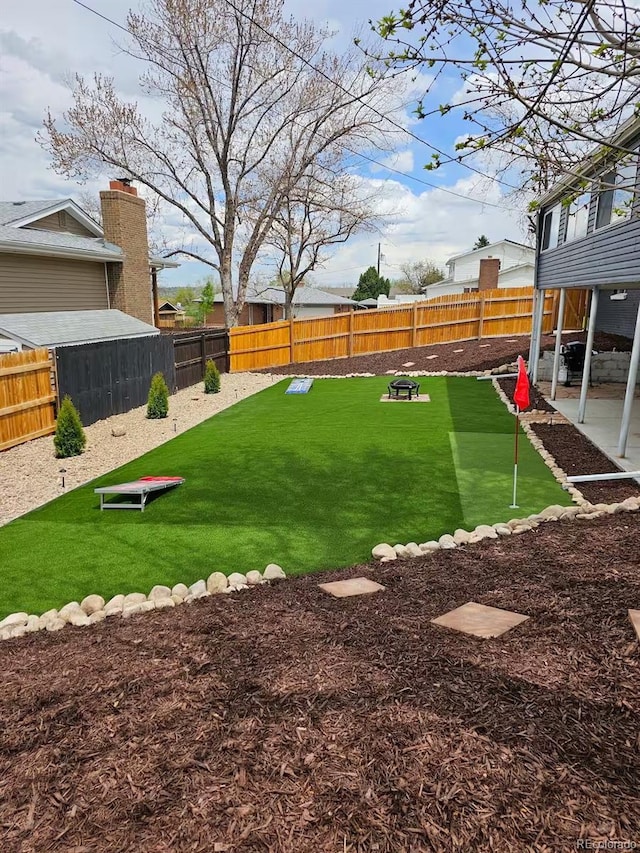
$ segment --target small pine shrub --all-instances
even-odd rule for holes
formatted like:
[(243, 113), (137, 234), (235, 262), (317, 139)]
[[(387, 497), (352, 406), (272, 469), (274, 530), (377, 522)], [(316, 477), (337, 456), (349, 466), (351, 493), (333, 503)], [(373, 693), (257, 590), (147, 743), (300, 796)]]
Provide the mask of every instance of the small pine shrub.
[(220, 390), (220, 374), (214, 360), (208, 360), (206, 363), (204, 381), (205, 393), (209, 394), (212, 393), (218, 393)]
[(169, 394), (167, 386), (162, 373), (158, 372), (152, 378), (149, 392), (146, 417), (150, 419), (166, 418), (168, 414), (168, 400)]
[(70, 398), (67, 394), (64, 398), (58, 413), (54, 441), (55, 454), (56, 458), (66, 458), (79, 455), (83, 452), (86, 444), (86, 436), (78, 413)]

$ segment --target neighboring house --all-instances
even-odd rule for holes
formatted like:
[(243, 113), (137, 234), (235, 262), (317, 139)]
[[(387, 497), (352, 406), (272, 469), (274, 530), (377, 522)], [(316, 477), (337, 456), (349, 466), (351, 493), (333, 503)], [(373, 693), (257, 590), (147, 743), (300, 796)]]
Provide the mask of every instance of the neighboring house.
[[(559, 182), (539, 202), (537, 240), (536, 307), (530, 357), (535, 381), (537, 377), (542, 321), (543, 300), (539, 296), (540, 291), (555, 290), (559, 292), (558, 335), (562, 331), (567, 292), (587, 288), (592, 291), (585, 367), (577, 418), (579, 423), (584, 423), (594, 332), (599, 329), (635, 338), (631, 359), (617, 455), (625, 456), (640, 349), (640, 166), (638, 152), (640, 148), (640, 118), (632, 118), (626, 122), (612, 138), (586, 158), (580, 168)], [(614, 152), (611, 145), (631, 153), (621, 155)]]
[(145, 201), (137, 196), (137, 191), (125, 181), (111, 181), (109, 190), (100, 193), (103, 225), (99, 225), (71, 200), (0, 202), (0, 315), (50, 312), (119, 310), (147, 324), (157, 325), (158, 316), (154, 314), (154, 290), (157, 269), (179, 265), (173, 262), (149, 257)]
[(506, 239), (490, 244), (490, 245), (453, 256), (447, 261), (448, 273), (445, 279), (428, 287), (425, 294), (427, 298), (486, 289), (520, 287), (532, 287), (534, 279), (535, 249), (524, 244)]
[[(296, 288), (293, 300), (293, 316), (299, 318), (330, 315), (358, 308), (359, 303), (333, 293), (302, 285)], [(272, 287), (248, 290), (245, 304), (239, 319), (239, 325), (256, 325), (284, 319), (285, 291)], [(225, 325), (223, 298), (221, 293), (215, 293), (214, 306), (207, 319), (208, 324), (221, 326)]]
[(180, 303), (174, 304), (166, 300), (159, 303), (157, 311), (158, 317), (158, 323), (161, 328), (170, 328), (185, 322), (186, 314)]

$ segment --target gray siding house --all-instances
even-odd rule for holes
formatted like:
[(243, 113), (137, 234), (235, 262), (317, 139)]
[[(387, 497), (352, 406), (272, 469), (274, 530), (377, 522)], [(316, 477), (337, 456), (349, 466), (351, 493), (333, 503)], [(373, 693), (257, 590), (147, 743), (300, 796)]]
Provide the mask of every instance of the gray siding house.
[(632, 118), (585, 160), (578, 171), (560, 181), (540, 200), (537, 233), (535, 293), (536, 299), (530, 356), (534, 383), (537, 379), (542, 323), (543, 300), (541, 291), (558, 290), (560, 294), (552, 390), (553, 398), (557, 384), (560, 347), (566, 292), (571, 289), (587, 289), (591, 291), (587, 345), (577, 422), (584, 423), (593, 337), (596, 329), (634, 338), (617, 454), (623, 458), (626, 450), (640, 351), (640, 283), (640, 118)]

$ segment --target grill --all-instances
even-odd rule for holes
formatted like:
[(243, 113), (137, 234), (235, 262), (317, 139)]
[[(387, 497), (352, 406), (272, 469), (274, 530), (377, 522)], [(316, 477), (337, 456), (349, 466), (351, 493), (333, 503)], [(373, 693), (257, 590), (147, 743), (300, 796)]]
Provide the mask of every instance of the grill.
[(418, 397), (419, 395), (420, 384), (408, 378), (403, 378), (392, 381), (388, 387), (388, 392), (389, 398), (400, 399), (406, 399), (411, 400), (413, 396)]
[[(586, 345), (578, 341), (572, 341), (563, 346), (561, 352), (566, 370), (566, 379), (564, 383), (566, 387), (570, 386), (572, 378), (583, 375), (584, 366), (586, 351)], [(589, 378), (589, 384), (591, 384), (591, 375)]]

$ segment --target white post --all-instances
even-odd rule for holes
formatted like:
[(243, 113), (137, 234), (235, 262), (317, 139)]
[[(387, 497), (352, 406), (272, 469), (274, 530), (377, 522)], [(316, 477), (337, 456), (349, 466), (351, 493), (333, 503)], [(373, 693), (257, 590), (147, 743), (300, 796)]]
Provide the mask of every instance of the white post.
[(589, 319), (589, 325), (587, 337), (582, 381), (578, 412), (578, 423), (584, 423), (589, 382), (594, 337), (599, 296), (599, 287), (594, 287), (592, 291)]
[(536, 305), (536, 321), (534, 325), (534, 333), (531, 357), (533, 363), (529, 363), (529, 371), (531, 375), (531, 381), (534, 386), (537, 382), (542, 332), (544, 320), (545, 294), (545, 290), (538, 290), (538, 299)]
[(532, 301), (532, 323), (529, 354), (528, 353), (528, 359), (529, 371), (531, 371), (531, 367), (533, 362), (534, 348), (536, 336), (537, 311), (538, 299), (540, 291), (534, 286)]
[(552, 377), (551, 396), (552, 401), (556, 399), (558, 376), (560, 361), (560, 354), (563, 326), (565, 306), (566, 292), (566, 288), (561, 288), (560, 291), (557, 326)]
[(626, 455), (626, 449), (630, 427), (639, 361), (640, 363), (640, 305), (639, 305), (636, 318), (636, 322), (627, 383), (618, 446), (618, 456), (623, 457)]

